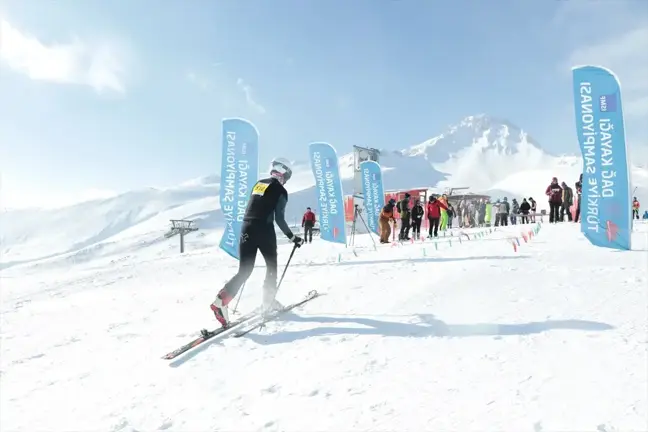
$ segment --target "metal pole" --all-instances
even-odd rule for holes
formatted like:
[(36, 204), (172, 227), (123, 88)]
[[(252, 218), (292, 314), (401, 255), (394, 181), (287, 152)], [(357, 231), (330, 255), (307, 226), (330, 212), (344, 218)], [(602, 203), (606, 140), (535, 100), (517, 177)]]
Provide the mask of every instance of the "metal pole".
[(238, 297), (234, 307), (233, 310), (233, 314), (236, 314), (238, 305), (242, 296), (242, 294), (246, 285), (246, 282), (244, 282), (242, 286)]
[(358, 215), (363, 223), (369, 234), (373, 244), (375, 250), (377, 250), (377, 246), (376, 245), (375, 240), (370, 229), (368, 227), (364, 219), (360, 213), (358, 213)]
[(358, 212), (358, 205), (356, 204), (354, 208), (354, 216), (353, 218), (351, 232), (349, 244), (350, 246), (354, 246), (354, 241), (356, 229), (356, 223)]
[(181, 254), (184, 253), (184, 236), (185, 232), (184, 229), (181, 229), (180, 232), (180, 252)]

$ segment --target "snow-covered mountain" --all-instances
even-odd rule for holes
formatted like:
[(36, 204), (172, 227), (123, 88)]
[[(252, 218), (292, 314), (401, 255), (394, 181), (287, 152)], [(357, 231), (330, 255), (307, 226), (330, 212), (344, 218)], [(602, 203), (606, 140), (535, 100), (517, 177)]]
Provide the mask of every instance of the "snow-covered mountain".
[(468, 116), (458, 124), (450, 127), (441, 135), (402, 151), (407, 156), (425, 158), (436, 171), (446, 174), (446, 178), (436, 186), (440, 187), (459, 187), (464, 186), (487, 191), (510, 175), (529, 168), (553, 167), (556, 157), (543, 150), (529, 134), (507, 121), (484, 115)]
[[(171, 219), (196, 219), (202, 231), (190, 236), (194, 242), (191, 248), (212, 247), (220, 240), (221, 215), (219, 201), (220, 177), (214, 174), (168, 188), (151, 188), (133, 191), (103, 200), (96, 200), (52, 210), (17, 210), (0, 213), (0, 269), (47, 259), (66, 259), (75, 262), (87, 260), (97, 255), (108, 256), (125, 249), (135, 251), (141, 247), (157, 247), (162, 255), (178, 248), (175, 240), (165, 239), (163, 235)], [(498, 197), (536, 196), (541, 207), (544, 189), (553, 175), (573, 186), (581, 170), (581, 159), (577, 156), (559, 156), (548, 153), (526, 132), (507, 121), (484, 115), (468, 116), (438, 136), (403, 150), (382, 150), (380, 159), (386, 190), (428, 187), (441, 190), (447, 187), (470, 187), (470, 192), (486, 192)], [(315, 184), (308, 162), (295, 162), (293, 177), (287, 186), (290, 193), (288, 216), (291, 223), (298, 223), (306, 206), (316, 206)], [(353, 192), (353, 154), (340, 155), (339, 161), (344, 191), (348, 194)], [(648, 169), (634, 167), (632, 173), (634, 186), (640, 187), (636, 195), (648, 202), (648, 196), (642, 197), (648, 187)]]

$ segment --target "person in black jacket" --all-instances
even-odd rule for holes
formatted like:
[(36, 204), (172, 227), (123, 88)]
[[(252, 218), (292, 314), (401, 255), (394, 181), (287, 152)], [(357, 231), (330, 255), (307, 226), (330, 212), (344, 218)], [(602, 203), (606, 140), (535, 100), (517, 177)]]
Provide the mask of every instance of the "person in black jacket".
[(562, 199), (562, 203), (560, 209), (560, 221), (564, 221), (564, 216), (567, 215), (568, 222), (572, 222), (572, 217), (571, 208), (573, 204), (573, 190), (564, 182), (561, 184), (563, 191)]
[(409, 235), (410, 226), (411, 220), (411, 209), (409, 208), (410, 202), (410, 194), (405, 192), (404, 198), (397, 203), (397, 209), (399, 213), (401, 221), (401, 225), (399, 237), (399, 240), (410, 240)]
[(526, 199), (527, 198), (523, 198), (523, 200), (519, 207), (519, 211), (521, 215), (521, 223), (526, 225), (529, 221), (529, 217), (528, 216), (531, 209), (531, 205), (529, 203)]
[(412, 234), (413, 238), (417, 240), (420, 239), (420, 230), (423, 218), (425, 211), (420, 201), (421, 200), (416, 200), (412, 209), (411, 210), (411, 218)]
[(448, 222), (447, 227), (448, 229), (452, 229), (452, 224), (453, 220), (456, 215), (454, 207), (448, 202), (448, 206), (447, 204), (448, 209), (446, 210), (448, 218)]
[(577, 207), (574, 219), (574, 223), (578, 223), (580, 218), (581, 205), (582, 185), (582, 179), (583, 175), (581, 172), (579, 179), (575, 184), (577, 196)]
[(288, 199), (288, 194), (284, 185), (290, 178), (292, 174), (289, 160), (282, 158), (272, 160), (269, 178), (259, 180), (253, 187), (243, 220), (240, 237), (239, 252), (239, 268), (237, 274), (227, 282), (217, 295), (215, 300), (210, 306), (217, 320), (226, 328), (229, 324), (228, 305), (252, 273), (254, 267), (257, 251), (261, 251), (266, 263), (266, 274), (264, 285), (263, 304), (264, 308), (272, 307), (277, 292), (277, 240), (273, 222), (277, 224), (283, 233), (299, 248), (303, 243), (303, 239), (292, 232), (285, 220), (285, 210)]
[(559, 223), (559, 209), (562, 204), (562, 187), (560, 186), (556, 177), (553, 177), (550, 185), (546, 189), (545, 193), (547, 196), (549, 201), (550, 211), (549, 219), (550, 223)]

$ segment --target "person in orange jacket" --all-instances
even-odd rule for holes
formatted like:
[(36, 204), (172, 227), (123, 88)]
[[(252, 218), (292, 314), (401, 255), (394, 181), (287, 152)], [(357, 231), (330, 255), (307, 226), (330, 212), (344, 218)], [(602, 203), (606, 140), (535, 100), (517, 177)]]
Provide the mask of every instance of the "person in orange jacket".
[(304, 241), (308, 243), (312, 243), (313, 229), (316, 222), (316, 217), (314, 212), (312, 212), (311, 208), (307, 207), (306, 211), (303, 216), (302, 222), (302, 226), (304, 229)]
[(632, 203), (632, 210), (633, 220), (635, 217), (638, 221), (639, 217), (640, 204), (636, 197), (635, 196)]
[(392, 198), (388, 202), (382, 209), (379, 217), (380, 235), (380, 243), (389, 243), (389, 238), (391, 234), (391, 224), (395, 223), (394, 216), (394, 208), (396, 204), (396, 200)]

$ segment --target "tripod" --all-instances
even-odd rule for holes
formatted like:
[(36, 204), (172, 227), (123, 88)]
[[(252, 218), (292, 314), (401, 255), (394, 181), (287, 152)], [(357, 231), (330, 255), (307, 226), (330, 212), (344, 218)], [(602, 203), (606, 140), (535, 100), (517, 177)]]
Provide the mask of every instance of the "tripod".
[(371, 231), (368, 227), (361, 213), (361, 211), (358, 207), (358, 204), (355, 204), (354, 215), (351, 229), (350, 240), (350, 246), (354, 246), (355, 235), (356, 231), (356, 222), (359, 217), (361, 221), (369, 234), (373, 244), (375, 250), (377, 249), (376, 244)]

